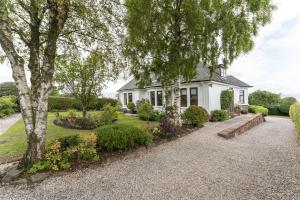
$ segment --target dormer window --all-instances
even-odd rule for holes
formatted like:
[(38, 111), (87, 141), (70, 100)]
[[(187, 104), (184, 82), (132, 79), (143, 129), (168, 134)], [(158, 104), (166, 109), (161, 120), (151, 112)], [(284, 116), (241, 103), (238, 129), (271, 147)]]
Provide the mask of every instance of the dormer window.
[(227, 76), (226, 73), (226, 69), (224, 68), (220, 68), (220, 73), (221, 71), (220, 75), (221, 73), (221, 77), (226, 77)]

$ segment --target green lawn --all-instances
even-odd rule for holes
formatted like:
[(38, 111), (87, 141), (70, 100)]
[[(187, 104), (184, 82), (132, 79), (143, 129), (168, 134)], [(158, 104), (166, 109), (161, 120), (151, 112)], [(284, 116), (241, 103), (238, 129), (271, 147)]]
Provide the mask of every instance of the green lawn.
[[(26, 138), (23, 121), (22, 122), (22, 118), (2, 135), (0, 137), (0, 163), (1, 163), (17, 158), (21, 157), (25, 150), (27, 145), (26, 142)], [(89, 133), (94, 131), (90, 130), (82, 130), (68, 129), (57, 126), (52, 123), (55, 118), (54, 113), (48, 113), (48, 126), (46, 138), (46, 144), (49, 144), (52, 140), (60, 137), (78, 134), (84, 134)], [(132, 124), (136, 126), (141, 128), (147, 126), (147, 122), (141, 120), (137, 117), (124, 115), (123, 113), (119, 113), (117, 124)], [(157, 122), (150, 122), (151, 125), (155, 125)], [(66, 113), (61, 113), (64, 114)]]

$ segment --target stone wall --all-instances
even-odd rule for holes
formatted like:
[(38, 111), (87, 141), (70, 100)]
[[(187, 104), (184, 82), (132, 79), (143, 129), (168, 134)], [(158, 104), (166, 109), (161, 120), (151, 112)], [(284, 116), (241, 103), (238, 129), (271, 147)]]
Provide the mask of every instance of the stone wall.
[(265, 118), (261, 115), (263, 114), (257, 114), (255, 115), (246, 121), (241, 122), (237, 124), (223, 130), (218, 133), (218, 135), (227, 139), (229, 139), (241, 134), (254, 127), (264, 122), (265, 122)]

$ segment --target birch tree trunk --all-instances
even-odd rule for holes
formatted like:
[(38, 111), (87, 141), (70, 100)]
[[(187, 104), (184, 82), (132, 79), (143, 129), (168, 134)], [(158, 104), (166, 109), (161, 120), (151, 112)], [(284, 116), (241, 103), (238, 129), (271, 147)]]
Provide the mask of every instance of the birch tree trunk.
[(54, 1), (48, 0), (49, 9), (50, 15), (48, 24), (49, 28), (46, 34), (47, 41), (44, 50), (42, 65), (40, 67), (40, 59), (39, 55), (40, 47), (39, 39), (40, 35), (39, 31), (40, 21), (38, 18), (38, 11), (34, 1), (30, 6), (31, 22), (31, 39), (28, 43), (30, 54), (28, 65), (31, 73), (31, 84), (32, 90), (29, 89), (26, 78), (25, 71), (25, 61), (18, 53), (14, 45), (14, 41), (12, 31), (9, 22), (7, 11), (5, 7), (0, 8), (0, 44), (6, 55), (10, 63), (12, 70), (14, 79), (19, 92), (20, 104), (23, 120), (24, 121), (28, 147), (21, 164), (25, 166), (29, 166), (35, 162), (44, 158), (45, 144), (45, 138), (47, 126), (48, 104), (48, 98), (51, 92), (52, 86), (52, 81), (54, 70), (54, 64), (58, 37), (62, 30), (68, 15), (69, 4), (70, 0), (58, 1)]
[(179, 76), (175, 81), (174, 88), (174, 98), (173, 109), (174, 121), (175, 125), (180, 127), (182, 125), (181, 123), (180, 114), (181, 100), (181, 96), (180, 92), (181, 80)]

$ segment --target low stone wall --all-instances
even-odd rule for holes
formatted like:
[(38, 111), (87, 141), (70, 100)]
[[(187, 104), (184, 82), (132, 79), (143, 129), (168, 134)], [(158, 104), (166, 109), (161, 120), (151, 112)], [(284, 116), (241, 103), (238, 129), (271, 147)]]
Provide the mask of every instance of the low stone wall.
[(257, 114), (255, 115), (249, 119), (245, 121), (239, 123), (223, 130), (218, 133), (218, 135), (227, 139), (229, 139), (241, 134), (254, 127), (264, 122), (265, 122), (265, 118), (261, 115), (263, 114)]

